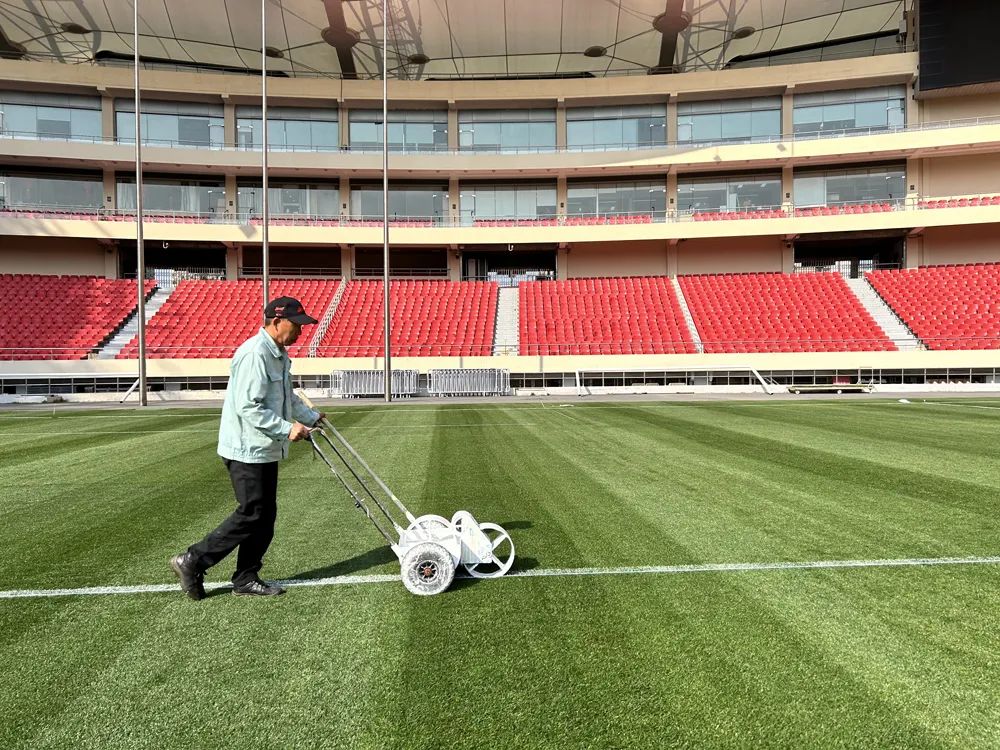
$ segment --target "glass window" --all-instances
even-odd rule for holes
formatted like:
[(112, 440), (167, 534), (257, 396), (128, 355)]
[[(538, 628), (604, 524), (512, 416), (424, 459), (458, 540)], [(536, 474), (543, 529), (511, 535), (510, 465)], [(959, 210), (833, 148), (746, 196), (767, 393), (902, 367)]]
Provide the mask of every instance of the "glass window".
[(682, 143), (706, 143), (722, 141), (743, 142), (770, 139), (781, 135), (781, 100), (776, 97), (761, 97), (722, 101), (682, 102), (678, 107), (678, 141)]
[(678, 184), (678, 206), (680, 211), (720, 211), (774, 208), (781, 204), (781, 182), (780, 175), (743, 175), (703, 178), (688, 178), (680, 180)]
[(75, 176), (21, 173), (7, 173), (0, 176), (0, 207), (13, 208), (82, 209), (99, 209), (103, 201), (103, 181), (100, 175)]
[[(151, 213), (175, 213), (186, 214), (195, 213), (204, 214), (225, 212), (225, 198), (222, 182), (174, 180), (152, 178), (145, 181), (143, 194), (144, 210)], [(136, 193), (134, 181), (123, 179), (117, 182), (118, 207), (127, 210), (136, 209)]]
[[(223, 117), (215, 117), (152, 113), (142, 115), (143, 143), (152, 146), (182, 146), (202, 148), (222, 148), (224, 135)], [(118, 141), (122, 143), (134, 143), (135, 118), (133, 112), (119, 111), (116, 115), (116, 129)]]
[[(337, 187), (320, 184), (301, 184), (269, 183), (269, 213), (273, 215), (300, 215), (330, 217), (335, 217), (340, 215), (339, 192)], [(238, 185), (237, 196), (238, 213), (249, 215), (259, 215), (261, 208), (260, 202), (261, 185)]]
[[(101, 119), (99, 103), (96, 104), (96, 109), (50, 106), (13, 102), (0, 100), (0, 132), (13, 137), (68, 140), (101, 140)], [(32, 96), (24, 94), (21, 98)], [(0, 93), (0, 97), (9, 95)], [(74, 100), (78, 97), (66, 97)]]
[[(440, 221), (446, 212), (447, 191), (444, 187), (432, 186), (390, 186), (388, 212), (391, 218), (408, 218)], [(383, 212), (381, 187), (361, 185), (351, 190), (351, 212), (354, 217), (380, 218)]]
[[(408, 110), (389, 111), (388, 133), (390, 150), (400, 152), (413, 152), (443, 150), (447, 150), (447, 113), (440, 111)], [(358, 150), (374, 150), (381, 149), (382, 137), (382, 114), (380, 110), (352, 110), (349, 115), (349, 132), (351, 148)]]
[(555, 110), (474, 110), (459, 113), (459, 147), (468, 150), (491, 151), (514, 150), (541, 151), (555, 149)]
[(796, 175), (794, 179), (794, 191), (796, 206), (832, 205), (856, 203), (892, 202), (905, 197), (905, 169), (901, 167), (874, 167), (860, 169), (813, 172)]
[(567, 190), (567, 214), (571, 216), (576, 215), (614, 214), (636, 214), (662, 216), (666, 207), (666, 192), (664, 183), (643, 181), (641, 182), (617, 182), (569, 183)]
[(796, 96), (794, 102), (793, 120), (795, 133), (807, 135), (813, 134), (819, 137), (826, 135), (842, 135), (858, 130), (882, 130), (892, 127), (900, 127), (904, 125), (905, 86), (805, 94)]
[(525, 185), (470, 185), (462, 188), (459, 202), (463, 223), (469, 225), (477, 220), (492, 219), (520, 218), (525, 219), (550, 218), (556, 216), (556, 187), (550, 184), (529, 184)]

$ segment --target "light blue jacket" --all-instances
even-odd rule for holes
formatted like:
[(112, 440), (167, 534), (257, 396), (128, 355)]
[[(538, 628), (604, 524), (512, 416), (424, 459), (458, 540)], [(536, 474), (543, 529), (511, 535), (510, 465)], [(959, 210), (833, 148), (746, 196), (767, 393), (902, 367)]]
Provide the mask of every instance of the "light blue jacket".
[(240, 345), (233, 358), (221, 419), (217, 453), (224, 458), (245, 463), (271, 463), (288, 457), (288, 436), (294, 420), (312, 427), (319, 418), (319, 413), (309, 408), (293, 393), (290, 375), (291, 362), (286, 352), (279, 347), (262, 327), (258, 334)]

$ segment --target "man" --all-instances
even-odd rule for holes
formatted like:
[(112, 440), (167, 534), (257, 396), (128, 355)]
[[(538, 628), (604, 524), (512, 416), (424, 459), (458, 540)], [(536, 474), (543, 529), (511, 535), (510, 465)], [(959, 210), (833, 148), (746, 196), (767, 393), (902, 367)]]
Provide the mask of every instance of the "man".
[(288, 441), (301, 441), (326, 414), (309, 409), (292, 391), (290, 375), (291, 362), (285, 350), (301, 336), (301, 326), (318, 322), (306, 313), (298, 299), (280, 296), (265, 308), (265, 324), (258, 334), (241, 345), (233, 357), (221, 421), (217, 451), (229, 472), (238, 508), (201, 541), (171, 559), (171, 566), (180, 579), (182, 590), (193, 600), (205, 598), (204, 573), (235, 549), (239, 548), (236, 569), (232, 579), (234, 595), (273, 596), (285, 593), (284, 588), (259, 579), (263, 557), (272, 539), (277, 510), (276, 504), (278, 461), (288, 456)]

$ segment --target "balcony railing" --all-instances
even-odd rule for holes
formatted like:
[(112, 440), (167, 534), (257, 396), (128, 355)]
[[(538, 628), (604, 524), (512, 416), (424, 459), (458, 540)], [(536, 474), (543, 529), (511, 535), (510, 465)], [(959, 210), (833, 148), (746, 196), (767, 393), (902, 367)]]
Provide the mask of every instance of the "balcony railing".
[[(963, 128), (1000, 124), (1000, 116), (984, 116), (969, 118), (960, 118), (908, 125), (843, 128), (795, 133), (696, 141), (676, 141), (656, 143), (625, 143), (619, 142), (578, 146), (477, 146), (473, 148), (448, 149), (423, 145), (392, 147), (389, 152), (394, 155), (413, 155), (478, 157), (482, 156), (600, 152), (646, 152), (660, 150), (678, 154), (695, 149), (754, 144), (777, 144), (830, 139), (913, 133), (953, 128)], [(135, 141), (132, 137), (76, 136), (51, 135), (28, 131), (0, 130), (0, 139), (16, 139), (53, 142), (88, 143), (102, 143), (112, 145), (131, 145)], [(309, 144), (286, 144), (269, 147), (269, 152), (314, 153), (338, 153), (349, 155), (370, 156), (381, 152), (371, 147), (331, 146), (316, 146)], [(259, 146), (231, 145), (174, 140), (144, 138), (144, 146), (241, 152), (259, 151)]]
[[(782, 219), (845, 215), (860, 215), (949, 208), (1000, 207), (1000, 195), (976, 195), (932, 197), (915, 196), (904, 199), (878, 199), (803, 205), (789, 203), (779, 206), (749, 206), (737, 209), (710, 210), (703, 208), (688, 207), (661, 212), (612, 212), (558, 216), (495, 217), (393, 216), (389, 219), (390, 228), (535, 228), (668, 223)], [(0, 218), (100, 221), (134, 223), (137, 214), (131, 209), (102, 209), (91, 207), (16, 207), (0, 208)], [(381, 228), (382, 215), (358, 215), (274, 214), (269, 217), (269, 227)], [(257, 215), (244, 213), (167, 211), (152, 209), (144, 212), (144, 223), (209, 224), (260, 226), (263, 220)]]

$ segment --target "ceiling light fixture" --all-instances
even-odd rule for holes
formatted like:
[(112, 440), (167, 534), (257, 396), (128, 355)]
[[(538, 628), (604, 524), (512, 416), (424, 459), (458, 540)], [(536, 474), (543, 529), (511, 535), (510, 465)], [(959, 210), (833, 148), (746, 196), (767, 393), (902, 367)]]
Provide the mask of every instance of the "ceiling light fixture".
[(757, 32), (753, 26), (746, 25), (735, 29), (732, 33), (732, 38), (736, 40), (745, 39)]
[(78, 23), (70, 22), (61, 23), (60, 25), (61, 30), (66, 33), (78, 35), (83, 35), (91, 33), (91, 30)]
[(420, 53), (415, 53), (407, 56), (407, 63), (413, 65), (425, 65), (431, 60), (426, 54)]
[(338, 48), (351, 48), (357, 45), (360, 41), (360, 36), (358, 32), (348, 28), (341, 30), (334, 29), (331, 27), (326, 27), (321, 32), (321, 36), (324, 42), (333, 47)]
[(685, 29), (691, 24), (692, 18), (691, 14), (687, 11), (683, 11), (678, 15), (669, 15), (665, 13), (660, 14), (655, 17), (652, 22), (653, 28), (662, 34), (676, 35)]
[(268, 45), (265, 49), (265, 55), (270, 58), (283, 59), (285, 55), (282, 50)]
[(607, 48), (599, 45), (594, 45), (585, 49), (583, 53), (584, 56), (592, 58), (599, 58), (605, 56), (607, 53)]

